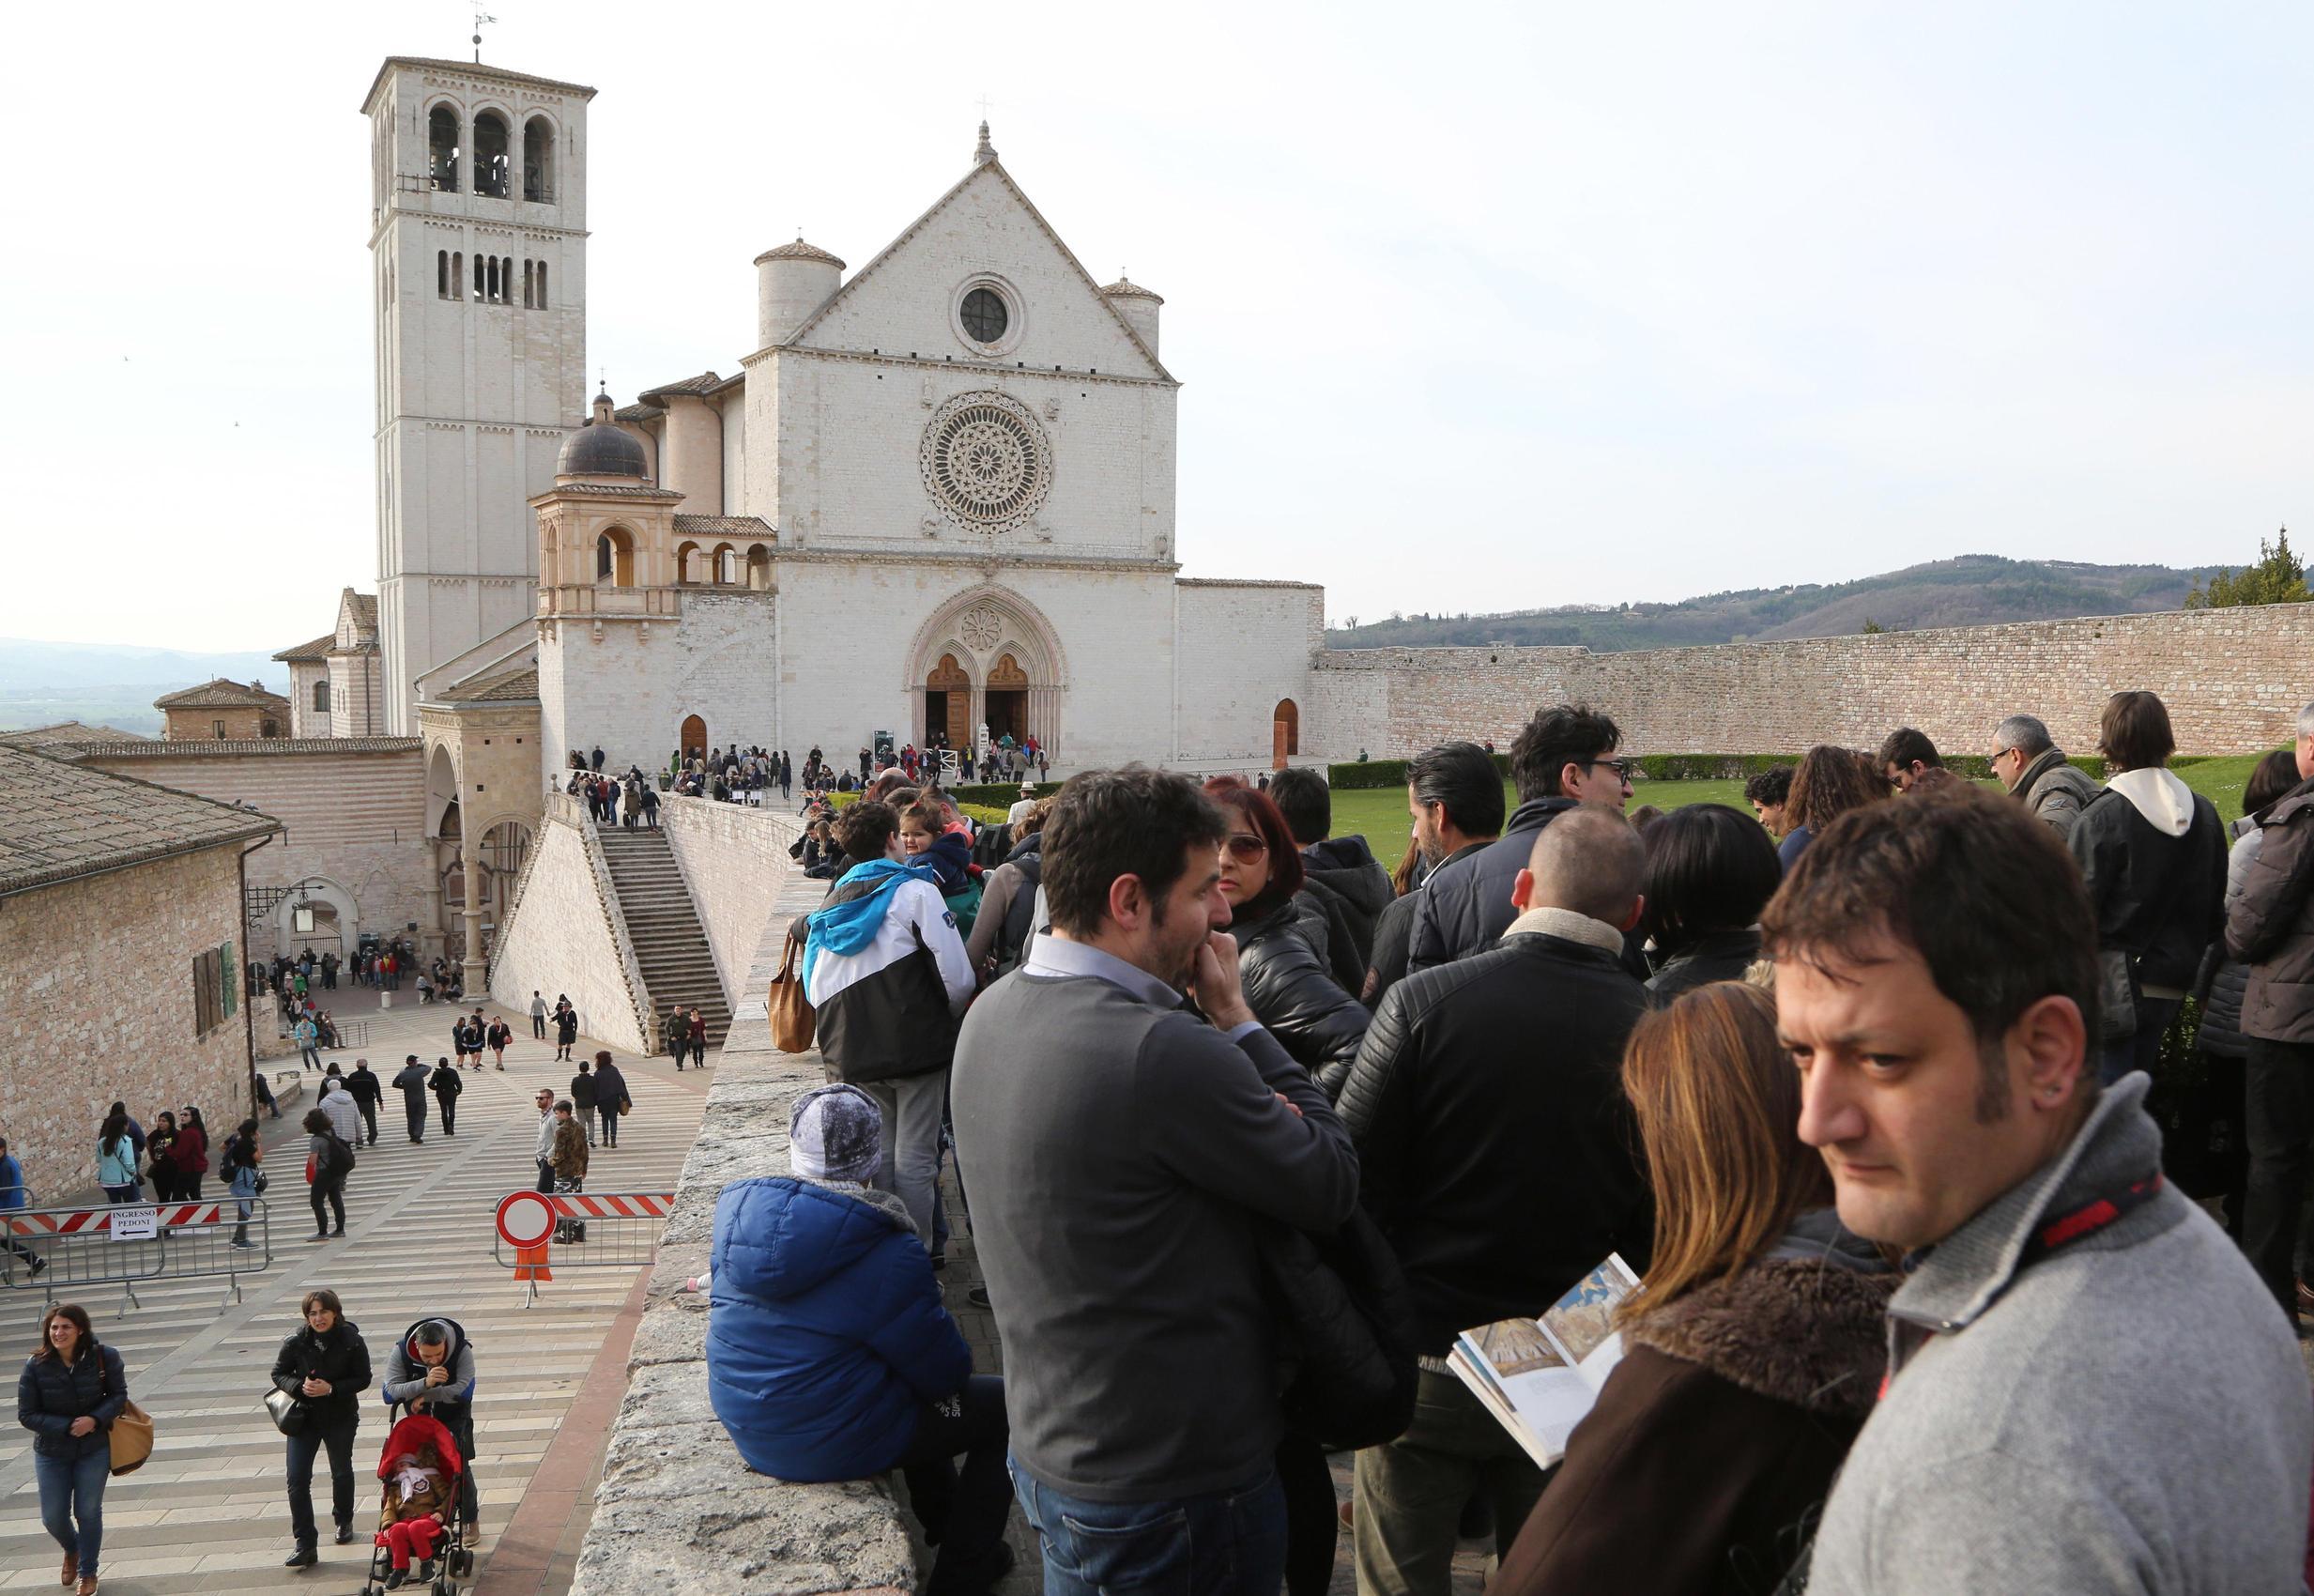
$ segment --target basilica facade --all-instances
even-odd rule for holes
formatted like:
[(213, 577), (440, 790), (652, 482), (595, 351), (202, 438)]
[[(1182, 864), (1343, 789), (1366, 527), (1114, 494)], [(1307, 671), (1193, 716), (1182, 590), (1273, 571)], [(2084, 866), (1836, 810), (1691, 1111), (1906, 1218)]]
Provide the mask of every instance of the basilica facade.
[[(999, 159), (985, 127), (960, 178), (860, 269), (800, 238), (756, 257), (756, 324), (732, 330), (736, 369), (662, 383), (620, 408), (604, 393), (575, 432), (583, 360), (586, 87), (459, 62), (388, 60), (369, 98), (378, 161), (380, 637), (394, 729), (440, 733), (465, 705), (534, 690), (541, 774), (597, 745), (618, 764), (662, 765), (676, 747), (749, 745), (847, 754), (882, 733), (896, 743), (1035, 736), (1064, 769), (1134, 760), (1241, 769), (1296, 756), (1314, 654), (1323, 647), (1323, 590), (1313, 584), (1183, 579), (1174, 526), (1178, 381), (1160, 360), (1161, 298), (1131, 281), (1097, 284)], [(517, 584), (536, 608), (512, 620), (503, 594)], [(529, 535), (518, 547), (505, 533), (515, 512)]]

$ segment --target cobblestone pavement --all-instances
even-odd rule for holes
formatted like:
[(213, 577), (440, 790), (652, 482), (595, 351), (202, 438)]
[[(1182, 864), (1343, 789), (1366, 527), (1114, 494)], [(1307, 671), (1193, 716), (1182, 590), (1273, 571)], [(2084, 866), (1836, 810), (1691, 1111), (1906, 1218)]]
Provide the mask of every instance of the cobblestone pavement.
[[(544, 1083), (564, 1094), (575, 1067), (554, 1062), (552, 1043), (532, 1040), (527, 1015), (508, 1015), (517, 1033), (502, 1071), (467, 1072), (453, 1140), (430, 1122), (422, 1144), (408, 1143), (399, 1094), (388, 1091), (375, 1147), (363, 1149), (347, 1189), (347, 1237), (315, 1246), (302, 1175), (303, 1138), (293, 1124), (313, 1103), (310, 1083), (278, 1120), (265, 1119), (272, 1265), (244, 1281), (245, 1302), (221, 1307), (223, 1282), (207, 1279), (138, 1287), (143, 1305), (124, 1312), (119, 1287), (89, 1287), (78, 1296), (102, 1338), (124, 1353), (133, 1396), (156, 1420), (157, 1450), (142, 1470), (111, 1482), (104, 1501), (103, 1588), (124, 1595), (284, 1590), (352, 1592), (363, 1578), (377, 1506), (376, 1454), (386, 1434), (382, 1403), (367, 1403), (355, 1447), (357, 1544), (320, 1546), (321, 1567), (298, 1574), (280, 1566), (289, 1548), (284, 1448), (260, 1404), (280, 1338), (298, 1326), (298, 1298), (314, 1285), (336, 1289), (368, 1343), (379, 1378), (394, 1337), (428, 1312), (457, 1318), (476, 1344), (482, 1596), (562, 1590), (585, 1517), (602, 1404), (615, 1407), (625, 1384), (622, 1349), (606, 1372), (595, 1361), (639, 1283), (640, 1268), (559, 1269), (531, 1309), (492, 1251), (494, 1204), (506, 1192), (534, 1185), (535, 1092)], [(670, 1190), (698, 1126), (708, 1075), (618, 1054), (636, 1104), (616, 1150), (596, 1149), (587, 1183), (590, 1191)], [(27, 1432), (11, 1425), (0, 1441), (0, 1588), (55, 1587), (59, 1554), (39, 1525)], [(430, 1063), (446, 1050), (451, 1009), (416, 1005), (406, 989), (391, 1008), (366, 1013), (371, 1067), (388, 1079), (412, 1051)], [(28, 1351), (44, 1306), (40, 1292), (0, 1291), (0, 1346)], [(328, 1523), (327, 1462), (315, 1480), (317, 1512)], [(210, 1113), (212, 1138), (221, 1143), (232, 1118)], [(533, 1482), (541, 1487), (520, 1516), (509, 1520)], [(161, 1103), (130, 1105), (146, 1124)], [(356, 1051), (324, 1055), (350, 1070)]]

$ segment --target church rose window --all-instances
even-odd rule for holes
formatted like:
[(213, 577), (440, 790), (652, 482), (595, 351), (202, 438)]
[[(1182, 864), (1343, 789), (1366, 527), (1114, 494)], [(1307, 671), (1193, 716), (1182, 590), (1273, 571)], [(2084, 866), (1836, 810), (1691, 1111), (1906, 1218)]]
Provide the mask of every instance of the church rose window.
[(1040, 425), (1027, 407), (999, 392), (984, 391), (958, 395), (942, 407), (926, 429), (921, 451), (922, 474), (928, 493), (959, 524), (978, 530), (1002, 531), (1024, 523), (1040, 508), (1051, 484), (1050, 451)]
[(984, 287), (972, 289), (963, 299), (958, 314), (966, 330), (973, 340), (983, 344), (995, 344), (1003, 338), (1009, 325), (1009, 314), (1002, 298), (992, 290)]

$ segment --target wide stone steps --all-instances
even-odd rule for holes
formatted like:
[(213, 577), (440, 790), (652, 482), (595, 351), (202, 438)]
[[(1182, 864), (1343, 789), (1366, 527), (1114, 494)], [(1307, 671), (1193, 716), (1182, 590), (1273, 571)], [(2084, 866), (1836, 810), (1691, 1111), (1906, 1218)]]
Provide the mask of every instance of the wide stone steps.
[(628, 939), (636, 953), (651, 1007), (663, 1018), (674, 1008), (699, 1008), (711, 1045), (720, 1045), (730, 1022), (729, 1009), (690, 893), (664, 833), (646, 829), (603, 828), (597, 831), (617, 893)]

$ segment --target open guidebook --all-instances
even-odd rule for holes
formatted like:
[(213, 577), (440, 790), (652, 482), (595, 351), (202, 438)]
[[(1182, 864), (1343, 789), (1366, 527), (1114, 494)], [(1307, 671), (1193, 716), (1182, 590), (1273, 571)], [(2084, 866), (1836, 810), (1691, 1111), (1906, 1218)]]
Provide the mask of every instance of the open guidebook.
[(1448, 1356), (1448, 1364), (1542, 1468), (1552, 1467), (1563, 1457), (1571, 1432), (1592, 1408), (1601, 1388), (1621, 1357), (1621, 1337), (1613, 1327), (1614, 1311), (1639, 1284), (1618, 1254), (1611, 1254), (1538, 1319), (1522, 1318), (1500, 1321), (1462, 1332)]

